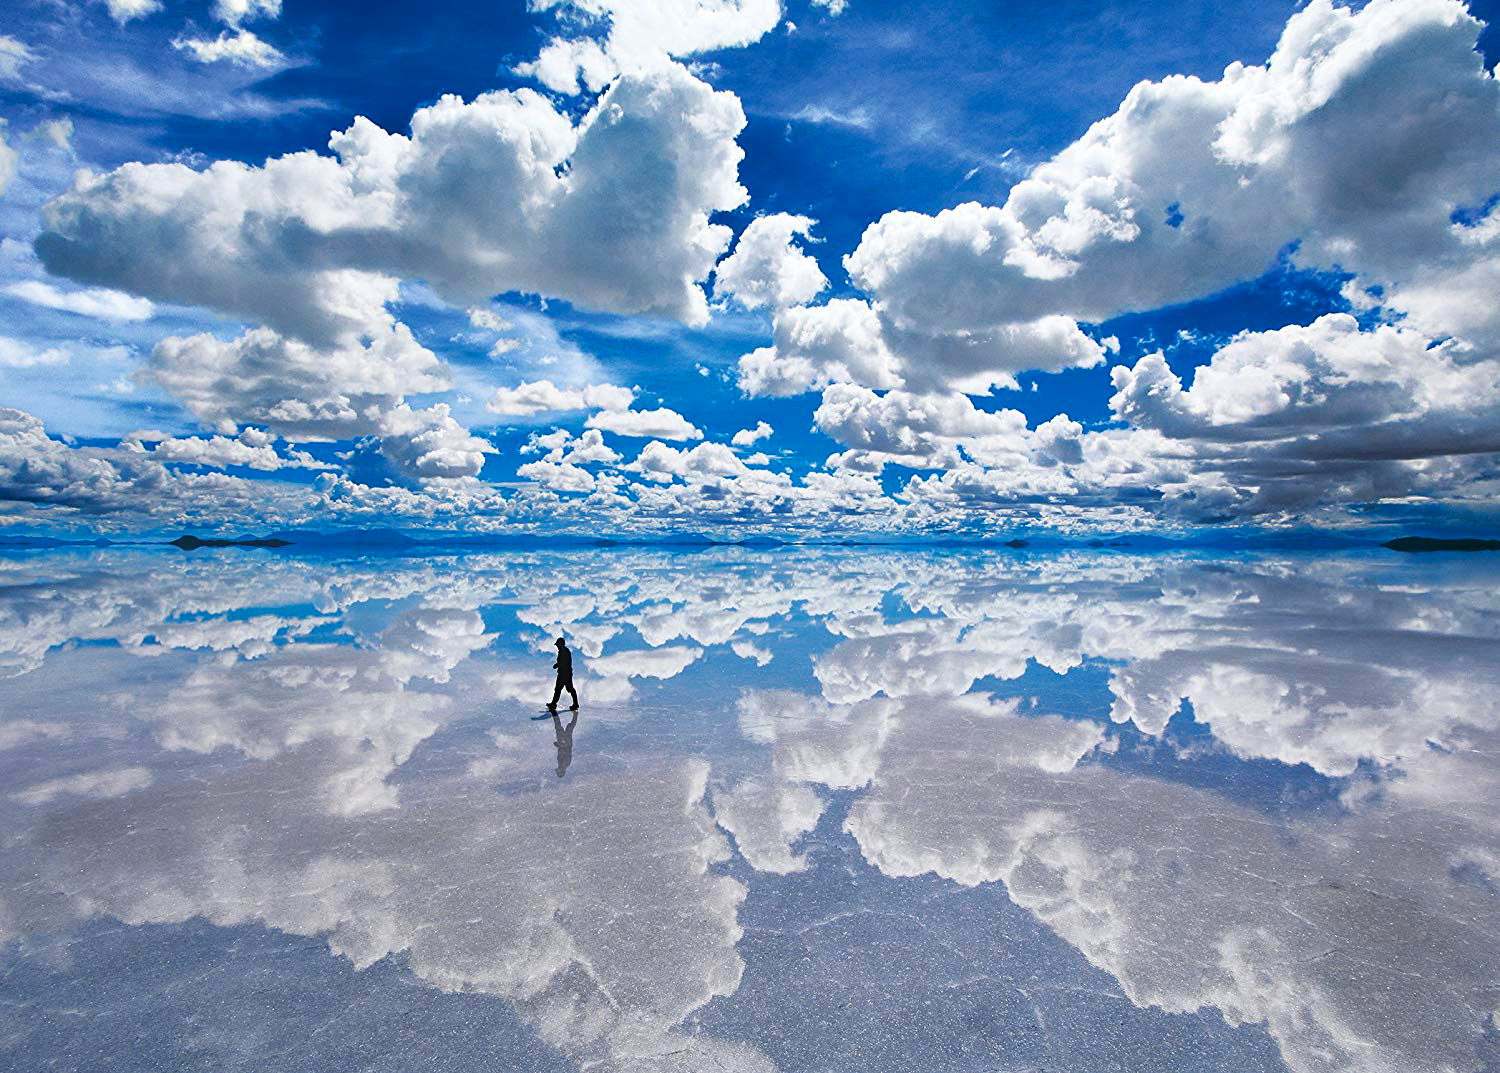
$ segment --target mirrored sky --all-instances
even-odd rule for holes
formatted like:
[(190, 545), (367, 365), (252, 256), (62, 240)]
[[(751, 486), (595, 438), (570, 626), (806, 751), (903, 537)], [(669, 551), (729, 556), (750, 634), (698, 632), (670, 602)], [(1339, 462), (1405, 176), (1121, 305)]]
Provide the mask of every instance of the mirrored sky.
[[(118, 550), (10, 555), (0, 574), (0, 1063), (14, 1069), (1016, 1070), (1471, 1071), (1496, 1068), (1500, 965), (1500, 831), (1498, 820), (1500, 573), (1492, 566), (1358, 556), (1270, 558), (809, 549), (347, 558)], [(551, 641), (560, 632), (573, 643), (582, 711), (549, 716)]]

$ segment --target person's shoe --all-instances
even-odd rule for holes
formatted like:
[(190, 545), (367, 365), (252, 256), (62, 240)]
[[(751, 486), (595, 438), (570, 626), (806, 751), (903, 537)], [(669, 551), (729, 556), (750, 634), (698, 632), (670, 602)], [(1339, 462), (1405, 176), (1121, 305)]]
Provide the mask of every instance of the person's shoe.
[(569, 709), (571, 711), (575, 711), (579, 710), (579, 705), (575, 703), (575, 704), (571, 705)]
[(546, 709), (551, 712), (557, 712), (557, 707), (555, 703), (550, 703), (546, 705)]

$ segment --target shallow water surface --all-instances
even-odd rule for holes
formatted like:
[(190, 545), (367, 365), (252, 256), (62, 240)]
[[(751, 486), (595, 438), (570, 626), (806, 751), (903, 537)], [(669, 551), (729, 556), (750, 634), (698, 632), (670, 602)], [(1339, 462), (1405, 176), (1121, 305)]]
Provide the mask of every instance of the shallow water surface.
[[(1500, 571), (1482, 558), (1176, 556), (796, 549), (321, 558), (236, 549), (193, 554), (115, 550), (11, 555), (0, 569), (0, 1065), (21, 1070), (896, 1070), (1468, 1071), (1500, 1068)], [(573, 643), (582, 711), (548, 715), (553, 636)]]

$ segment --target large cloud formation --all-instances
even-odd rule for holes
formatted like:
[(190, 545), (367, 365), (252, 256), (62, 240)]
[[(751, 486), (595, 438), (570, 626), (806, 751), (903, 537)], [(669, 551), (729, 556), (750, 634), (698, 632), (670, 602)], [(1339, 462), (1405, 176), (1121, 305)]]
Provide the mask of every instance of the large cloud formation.
[[(205, 308), (260, 325), (228, 343), (208, 334), (162, 340), (145, 374), (182, 399), (194, 415), (224, 433), (249, 422), (301, 440), (381, 435), (394, 464), (420, 476), (476, 475), (484, 448), (476, 442), (449, 444), (441, 464), (414, 461), (408, 444), (413, 418), (399, 410), (407, 396), (450, 388), (444, 365), (387, 311), (402, 280), (420, 280), (456, 306), (476, 305), (503, 291), (537, 293), (605, 311), (662, 315), (701, 325), (709, 314), (701, 284), (729, 242), (730, 230), (708, 218), (746, 199), (737, 177), (744, 114), (737, 99), (670, 65), (617, 79), (577, 124), (540, 94), (525, 89), (484, 94), (469, 103), (449, 96), (413, 115), (410, 135), (387, 132), (362, 117), (330, 139), (333, 156), (302, 151), (252, 166), (222, 160), (199, 172), (180, 164), (129, 164), (103, 175), (82, 174), (69, 192), (47, 204), (36, 251), (49, 272), (159, 301)], [(430, 409), (419, 411), (428, 438), (452, 418)]]
[(1286, 243), (1298, 242), (1298, 263), (1342, 268), (1386, 285), (1402, 284), (1444, 260), (1470, 261), (1473, 252), (1451, 217), (1457, 208), (1481, 206), (1496, 189), (1500, 90), (1475, 47), (1481, 26), (1457, 0), (1376, 0), (1357, 12), (1317, 0), (1291, 18), (1274, 55), (1265, 67), (1232, 64), (1217, 83), (1181, 76), (1135, 86), (1118, 111), (1014, 187), (1001, 207), (967, 204), (931, 217), (905, 211), (888, 214), (868, 229), (846, 266), (894, 326), (929, 332), (982, 332), (1056, 313), (1093, 321), (1205, 295), (1262, 272)]
[(409, 135), (391, 133), (362, 118), (329, 139), (334, 155), (297, 152), (255, 167), (222, 160), (199, 172), (180, 164), (128, 164), (105, 175), (86, 175), (45, 209), (46, 228), (35, 244), (46, 268), (60, 275), (256, 321), (282, 334), (326, 347), (360, 337), (386, 322), (398, 278), (421, 279), (459, 305), (473, 305), (506, 290), (539, 293), (614, 312), (660, 314), (699, 324), (708, 317), (700, 282), (729, 242), (729, 228), (709, 223), (710, 213), (738, 206), (747, 196), (735, 177), (742, 153), (734, 140), (745, 122), (739, 102), (675, 66), (618, 80), (577, 125), (541, 95), (527, 89), (486, 93), (468, 103), (450, 95), (414, 114)]
[[(935, 396), (914, 407), (955, 417), (910, 439), (930, 446), (869, 452), (869, 435), (845, 440), (838, 424), (823, 427), (853, 449), (850, 459), (899, 462), (977, 441), (962, 406), (936, 397), (1015, 385), (1015, 373), (1099, 365), (1114, 340), (1094, 340), (1076, 325), (1202, 297), (1259, 275), (1288, 248), (1294, 265), (1349, 274), (1345, 293), (1364, 326), (1347, 314), (1235, 338), (1185, 388), (1160, 353), (1114, 371), (1114, 413), (1128, 429), (1085, 435), (1077, 467), (1021, 474), (959, 459), (911, 491), (954, 505), (1023, 505), (1051, 476), (1055, 503), (1149, 495), (1169, 517), (1280, 519), (1328, 505), (1409, 496), (1460, 498), (1481, 484), (1500, 433), (1494, 388), (1498, 321), (1488, 296), (1500, 271), (1492, 196), (1500, 185), (1500, 88), (1475, 47), (1481, 24), (1456, 0), (1376, 0), (1357, 11), (1317, 0), (1292, 17), (1266, 66), (1231, 65), (1217, 82), (1179, 76), (1135, 86), (1119, 109), (1012, 189), (1003, 205), (965, 204), (934, 215), (893, 211), (870, 226), (844, 265), (867, 297), (778, 311), (772, 344), (740, 359), (740, 384), (749, 394), (835, 393), (841, 384)], [(844, 398), (825, 395), (824, 411), (846, 409)], [(887, 407), (913, 411), (893, 393)]]
[[(28, 518), (43, 510), (52, 519), (125, 517), (132, 525), (148, 518), (160, 525), (215, 524), (224, 516), (253, 517), (272, 524), (303, 516), (307, 507), (305, 491), (253, 481), (214, 469), (199, 473), (197, 465), (232, 465), (261, 470), (318, 465), (304, 453), (277, 454), (270, 438), (250, 430), (239, 440), (170, 437), (148, 452), (137, 438), (113, 448), (72, 447), (48, 436), (43, 422), (21, 411), (0, 407), (0, 502), (7, 503), (6, 513)], [(167, 461), (191, 464), (192, 470), (168, 466)]]
[[(1001, 204), (966, 203), (934, 214), (892, 212), (873, 222), (843, 262), (851, 288), (829, 278), (808, 249), (817, 222), (793, 211), (759, 215), (732, 239), (713, 214), (745, 204), (738, 174), (744, 111), (734, 94), (715, 90), (673, 59), (759, 39), (781, 18), (776, 0), (561, 1), (538, 4), (570, 29), (523, 71), (558, 93), (590, 92), (574, 111), (528, 88), (443, 99), (416, 112), (405, 135), (357, 118), (328, 147), (250, 165), (129, 164), (103, 175), (86, 173), (45, 208), (36, 250), (45, 268), (150, 312), (179, 305), (207, 309), (245, 325), (236, 339), (201, 331), (160, 340), (136, 380), (171, 393), (201, 425), (225, 437), (253, 427), (295, 442), (378, 439), (387, 465), (379, 480), (332, 473), (316, 487), (315, 507), (345, 517), (507, 524), (546, 516), (565, 501), (590, 526), (754, 525), (918, 529), (956, 525), (1119, 528), (1245, 521), (1337, 523), (1429, 509), (1494, 514), (1497, 493), (1500, 236), (1500, 87), (1475, 46), (1482, 26), (1458, 0), (1375, 0), (1357, 9), (1315, 0), (1293, 15), (1265, 65), (1231, 64), (1218, 79), (1176, 76), (1137, 85), (1116, 110), (1015, 185)], [(562, 299), (589, 310), (673, 318), (694, 327), (734, 305), (769, 318), (769, 340), (739, 358), (738, 387), (749, 396), (814, 396), (814, 427), (836, 444), (801, 477), (729, 454), (674, 398), (645, 410), (590, 357), (569, 373), (539, 363), (502, 386), (444, 363), (437, 336), (411, 331), (391, 310), (416, 291), (464, 309), (511, 291)], [(992, 400), (1030, 375), (1101, 369), (1123, 348), (1099, 323), (1211, 295), (1280, 263), (1345, 279), (1342, 299), (1315, 319), (1223, 337), (1209, 361), (1189, 374), (1166, 348), (1112, 368), (1109, 424), (1089, 427), (1065, 413), (1032, 421)], [(492, 445), (463, 427), (476, 394), (503, 420), (574, 414), (592, 431), (652, 440), (630, 460), (603, 443), (592, 455), (521, 462), (519, 489), (479, 481)], [(875, 478), (890, 466), (916, 471), (883, 484)], [(520, 344), (505, 338), (490, 351), (496, 363)], [(30, 347), (57, 364), (61, 349)]]

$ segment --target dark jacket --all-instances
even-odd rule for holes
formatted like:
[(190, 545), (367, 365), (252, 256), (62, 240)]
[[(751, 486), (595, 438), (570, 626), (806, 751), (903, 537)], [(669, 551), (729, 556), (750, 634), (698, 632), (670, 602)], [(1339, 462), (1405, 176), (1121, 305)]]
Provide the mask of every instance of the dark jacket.
[(571, 679), (572, 671), (572, 655), (571, 650), (565, 647), (559, 647), (557, 660), (554, 664), (560, 679)]

